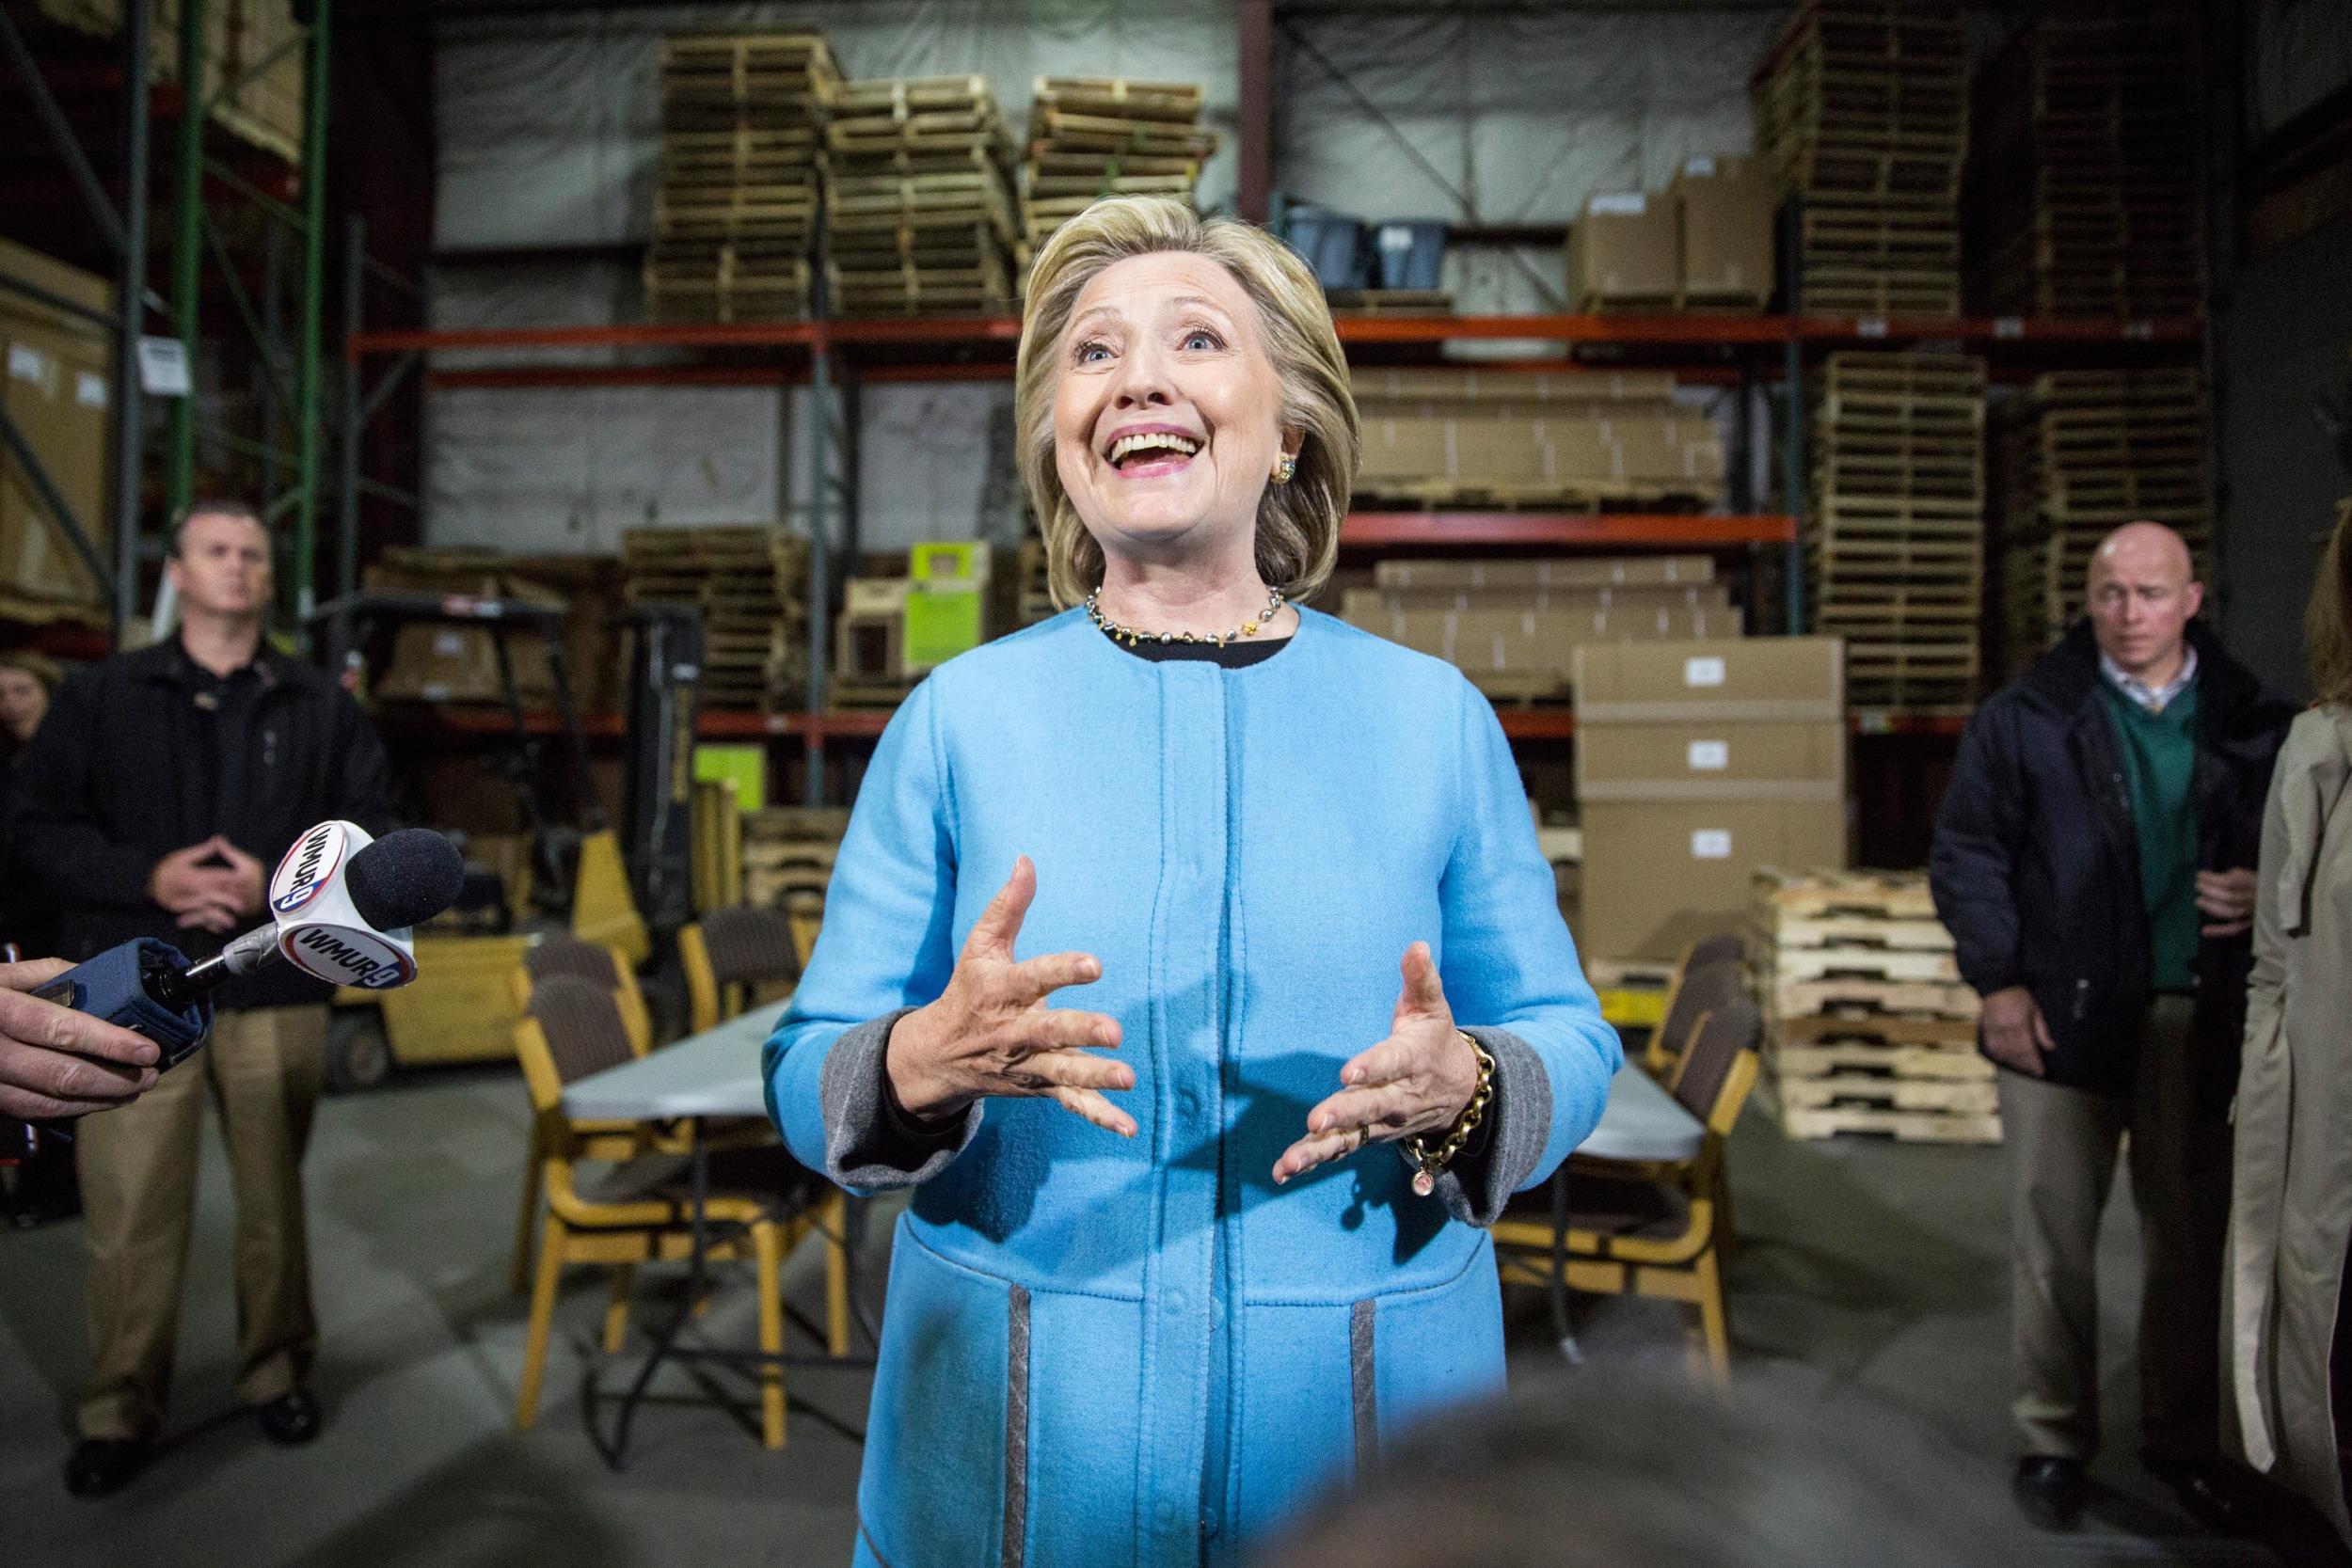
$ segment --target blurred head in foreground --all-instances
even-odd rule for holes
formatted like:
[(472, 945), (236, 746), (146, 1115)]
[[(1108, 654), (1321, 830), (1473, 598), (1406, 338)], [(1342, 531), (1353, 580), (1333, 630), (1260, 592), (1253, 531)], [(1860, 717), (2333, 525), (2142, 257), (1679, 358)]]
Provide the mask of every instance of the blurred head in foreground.
[(1904, 1420), (1842, 1394), (1834, 1411), (1766, 1373), (1724, 1395), (1697, 1385), (1677, 1367), (1652, 1372), (1594, 1369), (1514, 1382), (1509, 1403), (1461, 1412), (1427, 1424), (1350, 1495), (1329, 1502), (1255, 1560), (1261, 1568), (1978, 1568), (2026, 1557), (1997, 1472), (1987, 1469), (1980, 1485), (1968, 1479), (1977, 1466)]

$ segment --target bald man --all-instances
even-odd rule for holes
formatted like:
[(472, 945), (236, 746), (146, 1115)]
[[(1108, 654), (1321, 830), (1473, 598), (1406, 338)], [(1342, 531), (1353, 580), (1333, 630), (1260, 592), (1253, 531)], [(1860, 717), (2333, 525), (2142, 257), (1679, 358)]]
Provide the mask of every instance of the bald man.
[(2198, 615), (2203, 600), (2188, 548), (2173, 530), (2141, 521), (2117, 530), (2095, 551), (2087, 580), (2089, 613), (2022, 678), (1986, 701), (1968, 727), (1939, 816), (1930, 866), (1936, 905), (1955, 939), (1962, 974), (1982, 998), (1981, 1050), (1994, 1062), (2010, 1173), (2015, 1418), (2024, 1438), (2014, 1494), (2026, 1517), (2050, 1529), (2074, 1524), (2100, 1434), (2095, 1241), (2121, 1148), (2126, 1148), (2146, 1256), (2138, 1329), (2143, 1462), (2211, 1526), (2242, 1528), (2245, 1489), (2220, 1457), (2219, 1291), (2231, 1168), (2228, 1119), (2244, 1011), (2260, 822), (2271, 768), (2294, 709), (2229, 656)]

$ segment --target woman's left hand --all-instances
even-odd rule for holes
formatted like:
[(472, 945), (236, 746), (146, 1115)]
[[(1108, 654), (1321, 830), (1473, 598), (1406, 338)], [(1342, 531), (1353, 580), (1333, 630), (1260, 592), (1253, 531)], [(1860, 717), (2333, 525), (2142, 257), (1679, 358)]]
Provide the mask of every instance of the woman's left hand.
[(1403, 987), (1394, 1010), (1391, 1036), (1348, 1062), (1340, 1072), (1344, 1088), (1314, 1107), (1306, 1118), (1309, 1135), (1291, 1146), (1273, 1166), (1273, 1180), (1279, 1184), (1373, 1142), (1388, 1142), (1450, 1128), (1467, 1107), (1478, 1085), (1478, 1056), (1456, 1027), (1427, 942), (1416, 942), (1402, 959)]

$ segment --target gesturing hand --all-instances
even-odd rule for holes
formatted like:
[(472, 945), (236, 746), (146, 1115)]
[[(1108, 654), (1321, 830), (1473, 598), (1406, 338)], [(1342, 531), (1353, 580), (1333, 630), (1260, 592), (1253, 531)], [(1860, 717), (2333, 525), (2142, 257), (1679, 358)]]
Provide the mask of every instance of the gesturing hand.
[(1099, 1127), (1132, 1137), (1137, 1125), (1101, 1092), (1133, 1088), (1135, 1074), (1125, 1064), (1090, 1053), (1092, 1049), (1115, 1049), (1122, 1038), (1119, 1022), (1102, 1013), (1046, 1007), (1046, 997), (1061, 987), (1090, 983), (1101, 976), (1101, 963), (1089, 953), (1065, 952), (1016, 961), (1014, 945), (1036, 890), (1036, 872), (1027, 856), (1021, 856), (1009, 879), (975, 923), (943, 995), (898, 1021), (886, 1045), (886, 1064), (892, 1089), (903, 1109), (920, 1117), (948, 1117), (983, 1097), (1049, 1098)]
[(1406, 950), (1400, 966), (1404, 984), (1393, 1012), (1391, 1036), (1346, 1063), (1340, 1075), (1346, 1087), (1313, 1107), (1307, 1118), (1309, 1135), (1286, 1148), (1272, 1169), (1278, 1185), (1374, 1141), (1385, 1142), (1448, 1128), (1460, 1117), (1477, 1088), (1480, 1069), (1476, 1053), (1457, 1030), (1427, 942), (1416, 942)]
[(97, 1112), (129, 1101), (154, 1083), (159, 1052), (155, 1044), (130, 1031), (26, 993), (73, 967), (62, 959), (0, 964), (0, 1115), (15, 1119), (39, 1120)]

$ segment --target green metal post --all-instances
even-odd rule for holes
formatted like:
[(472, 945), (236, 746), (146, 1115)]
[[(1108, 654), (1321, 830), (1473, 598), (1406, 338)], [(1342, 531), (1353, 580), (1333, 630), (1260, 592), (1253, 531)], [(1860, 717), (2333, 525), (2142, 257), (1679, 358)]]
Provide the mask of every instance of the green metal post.
[(307, 78), (302, 176), (305, 219), (297, 402), (298, 505), (293, 568), (299, 625), (307, 623), (315, 603), (315, 562), (322, 427), (321, 390), (322, 324), (325, 288), (326, 171), (330, 0), (316, 0), (311, 24)]
[[(199, 274), (202, 257), (202, 214), (203, 148), (207, 120), (207, 90), (204, 74), (205, 0), (180, 0), (178, 46), (179, 78), (183, 100), (179, 135), (172, 263), (174, 321), (193, 378), (197, 363)], [(176, 518), (192, 498), (195, 440), (194, 386), (188, 395), (171, 400), (168, 431), (166, 518)]]

